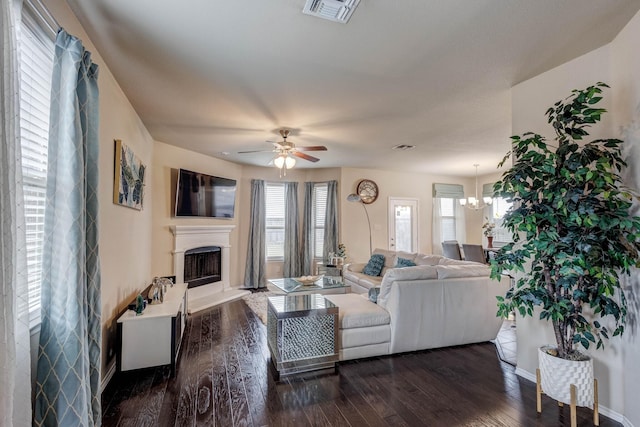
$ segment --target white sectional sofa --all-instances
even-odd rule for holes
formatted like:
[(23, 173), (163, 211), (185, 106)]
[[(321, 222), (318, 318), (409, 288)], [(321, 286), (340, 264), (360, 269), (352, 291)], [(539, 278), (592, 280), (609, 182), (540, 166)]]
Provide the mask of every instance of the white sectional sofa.
[[(503, 320), (496, 317), (497, 307), (496, 296), (505, 294), (509, 286), (509, 279), (506, 275), (499, 281), (490, 279), (488, 266), (477, 263), (452, 260), (437, 256), (418, 256), (413, 259), (428, 257), (429, 264), (399, 268), (387, 267), (379, 282), (380, 289), (377, 304), (369, 300), (366, 294), (357, 292), (346, 294), (325, 296), (339, 307), (339, 336), (340, 360), (346, 360), (434, 348), (482, 342), (495, 339)], [(371, 280), (366, 277), (359, 277), (362, 267), (358, 265), (349, 279), (349, 267), (345, 268), (345, 280), (349, 280), (353, 290), (355, 280)], [(360, 281), (355, 285), (363, 288), (367, 285)], [(388, 253), (390, 257), (399, 255), (395, 253)]]

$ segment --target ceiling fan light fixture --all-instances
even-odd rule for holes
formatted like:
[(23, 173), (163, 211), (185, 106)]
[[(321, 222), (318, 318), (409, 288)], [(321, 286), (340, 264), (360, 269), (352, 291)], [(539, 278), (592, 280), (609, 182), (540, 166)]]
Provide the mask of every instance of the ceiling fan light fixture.
[(282, 168), (289, 169), (293, 168), (294, 167), (296, 163), (296, 159), (292, 157), (285, 153), (280, 153), (274, 160), (274, 164), (277, 168), (282, 169)]
[(288, 169), (290, 169), (294, 167), (296, 163), (296, 159), (294, 157), (290, 156), (286, 156), (285, 161), (285, 167)]
[(274, 164), (277, 168), (282, 169), (285, 163), (285, 155), (281, 154), (282, 155), (278, 155), (274, 160)]

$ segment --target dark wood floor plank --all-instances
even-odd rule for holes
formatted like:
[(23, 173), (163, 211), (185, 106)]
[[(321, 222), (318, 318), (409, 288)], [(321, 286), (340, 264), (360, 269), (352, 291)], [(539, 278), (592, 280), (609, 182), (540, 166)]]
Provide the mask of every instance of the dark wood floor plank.
[[(537, 414), (535, 408), (535, 384), (515, 375), (514, 367), (499, 360), (493, 344), (485, 343), (344, 362), (340, 363), (335, 374), (309, 374), (279, 379), (270, 363), (265, 327), (242, 301), (234, 301), (189, 316), (176, 376), (171, 379), (169, 366), (117, 373), (103, 394), (103, 427), (128, 426), (257, 426), (268, 425), (276, 427), (321, 426), (492, 426), (566, 426), (570, 425), (568, 404), (561, 408), (547, 396), (543, 397), (543, 413)], [(578, 407), (578, 425), (591, 425), (592, 410)], [(601, 416), (601, 427), (620, 426), (620, 424)]]
[(210, 426), (213, 424), (214, 404), (213, 397), (212, 368), (213, 364), (212, 359), (213, 350), (212, 341), (213, 330), (212, 311), (207, 311), (202, 314), (201, 329), (197, 362), (198, 377), (195, 407), (195, 426)]
[(387, 423), (392, 423), (399, 426), (408, 426), (408, 424), (398, 416), (397, 412), (391, 407), (386, 399), (386, 393), (382, 391), (377, 383), (369, 381), (373, 374), (373, 370), (368, 365), (360, 363), (351, 364), (352, 370), (352, 374), (347, 378), (361, 394), (365, 401), (367, 402), (374, 412)]
[(238, 318), (232, 314), (234, 306), (231, 306), (227, 309), (222, 311), (221, 322), (221, 329), (227, 331), (235, 331), (227, 336), (223, 340), (225, 351), (223, 352), (229, 390), (229, 395), (233, 422), (233, 426), (249, 426), (253, 424), (248, 405), (248, 397), (244, 385), (241, 368), (240, 368), (236, 351), (236, 346), (235, 337), (237, 334), (238, 325), (233, 321)]
[(233, 425), (231, 410), (231, 404), (229, 396), (229, 391), (224, 355), (225, 350), (227, 333), (222, 328), (222, 311), (226, 307), (220, 307), (215, 310), (212, 319), (212, 323), (216, 325), (212, 331), (212, 381), (214, 409), (214, 425), (222, 427)]
[(176, 374), (181, 384), (180, 393), (178, 397), (175, 424), (177, 426), (193, 426), (195, 422), (198, 389), (199, 369), (198, 359), (200, 356), (200, 342), (202, 330), (202, 324), (203, 314), (199, 313), (191, 317), (191, 325), (189, 339), (189, 343), (183, 355), (185, 360), (190, 362), (180, 364), (180, 371)]

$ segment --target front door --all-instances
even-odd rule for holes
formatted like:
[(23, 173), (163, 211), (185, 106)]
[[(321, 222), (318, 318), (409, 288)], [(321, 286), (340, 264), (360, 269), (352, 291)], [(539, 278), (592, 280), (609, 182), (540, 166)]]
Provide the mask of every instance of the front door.
[(389, 249), (394, 251), (417, 252), (419, 247), (418, 236), (418, 199), (394, 198), (389, 198)]

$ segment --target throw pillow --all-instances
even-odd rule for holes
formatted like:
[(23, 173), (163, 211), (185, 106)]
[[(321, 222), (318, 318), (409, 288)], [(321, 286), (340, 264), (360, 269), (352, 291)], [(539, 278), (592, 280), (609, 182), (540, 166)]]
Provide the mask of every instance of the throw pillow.
[(380, 287), (372, 287), (374, 288), (370, 288), (368, 292), (368, 297), (371, 302), (377, 303), (377, 299), (380, 292)]
[(380, 254), (373, 254), (367, 264), (363, 269), (363, 273), (370, 276), (380, 276), (381, 273), (384, 266), (385, 259), (384, 255)]
[(399, 268), (416, 266), (416, 263), (409, 259), (399, 257), (396, 264), (395, 268)]

